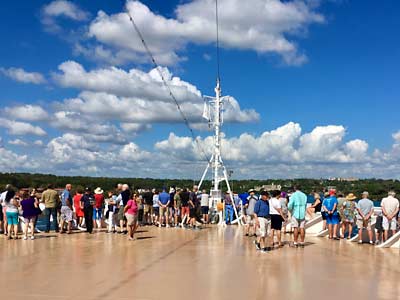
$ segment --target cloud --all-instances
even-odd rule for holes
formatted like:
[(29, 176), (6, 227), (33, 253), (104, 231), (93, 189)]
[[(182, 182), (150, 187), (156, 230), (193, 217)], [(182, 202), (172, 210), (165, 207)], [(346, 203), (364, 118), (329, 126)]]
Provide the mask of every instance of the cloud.
[(33, 105), (22, 105), (24, 106), (7, 107), (3, 110), (7, 116), (8, 117), (12, 119), (16, 119), (28, 121), (43, 121), (49, 118), (48, 112), (44, 110), (41, 106)]
[(18, 155), (15, 153), (0, 146), (0, 172), (8, 172), (18, 170), (23, 170), (28, 167), (29, 167), (28, 160), (28, 156), (26, 155)]
[[(175, 104), (162, 82), (159, 74), (156, 69), (146, 72), (136, 69), (125, 71), (116, 67), (96, 69), (88, 72), (79, 64), (69, 60), (59, 66), (60, 73), (53, 74), (54, 80), (64, 87), (71, 87), (84, 90), (77, 98), (64, 100), (63, 105), (59, 105), (60, 110), (75, 112), (88, 116), (95, 115), (105, 120), (118, 120), (126, 123), (143, 124), (140, 126), (148, 126), (152, 123), (182, 123), (182, 117)], [(200, 91), (193, 85), (172, 74), (167, 68), (162, 68), (162, 72), (185, 115), (193, 123), (204, 123), (202, 116), (204, 102)], [(241, 109), (236, 99), (229, 97), (225, 107), (224, 120), (228, 122), (258, 122), (259, 114), (254, 110)], [(122, 128), (127, 131), (127, 124)]]
[(47, 83), (46, 82), (46, 80), (42, 74), (35, 72), (28, 72), (21, 68), (17, 68), (11, 67), (13, 68), (4, 69), (6, 68), (0, 68), (0, 73), (16, 81), (24, 83), (41, 84)]
[(70, 1), (61, 0), (57, 0), (43, 6), (41, 13), (41, 21), (44, 26), (46, 31), (55, 33), (60, 32), (64, 29), (57, 23), (57, 18), (63, 18), (71, 20), (80, 22), (85, 21), (89, 19), (90, 14), (77, 6), (77, 5)]
[[(301, 125), (291, 122), (274, 130), (264, 132), (260, 136), (256, 136), (246, 133), (242, 134), (238, 137), (226, 138), (224, 137), (222, 141), (222, 151), (224, 158), (227, 162), (258, 164), (270, 165), (281, 164), (323, 164), (332, 163), (341, 164), (361, 162), (365, 162), (369, 160), (367, 155), (368, 145), (365, 141), (359, 140), (355, 140), (344, 143), (345, 128), (341, 126), (321, 126), (317, 127), (309, 133), (302, 134)], [(171, 133), (168, 139), (155, 144), (155, 148), (162, 153), (169, 154), (180, 159), (192, 160), (200, 157), (199, 150), (193, 141), (188, 137), (179, 137)], [(209, 156), (212, 154), (213, 137), (208, 137), (199, 141), (207, 151)]]
[[(311, 24), (325, 22), (324, 16), (316, 11), (318, 7), (309, 1), (254, 0), (250, 2), (244, 2), (240, 0), (221, 0), (219, 13), (220, 25), (220, 41), (223, 48), (243, 50), (251, 50), (261, 54), (270, 53), (280, 55), (288, 65), (301, 65), (308, 59), (299, 49), (294, 40), (295, 36), (304, 36)], [(127, 1), (126, 6), (145, 37), (149, 47), (154, 54), (158, 62), (165, 65), (171, 65), (180, 61), (179, 53), (192, 43), (200, 45), (209, 45), (215, 43), (215, 6), (214, 1), (206, 0), (194, 0), (177, 6), (175, 13), (175, 18), (167, 18), (152, 11), (145, 5), (138, 1)], [(120, 13), (109, 15), (100, 10), (90, 25), (88, 35), (116, 52), (128, 50), (137, 55), (143, 55), (145, 51), (126, 14)]]
[(27, 135), (31, 134), (32, 135), (44, 136), (47, 134), (46, 133), (41, 127), (37, 126), (33, 126), (32, 124), (24, 122), (20, 122), (6, 119), (4, 118), (0, 118), (0, 127), (3, 127), (8, 129), (8, 133), (11, 135)]
[(10, 140), (8, 143), (11, 145), (18, 146), (22, 146), (24, 147), (28, 146), (28, 142), (27, 144), (26, 142), (19, 139), (14, 139), (16, 140)]

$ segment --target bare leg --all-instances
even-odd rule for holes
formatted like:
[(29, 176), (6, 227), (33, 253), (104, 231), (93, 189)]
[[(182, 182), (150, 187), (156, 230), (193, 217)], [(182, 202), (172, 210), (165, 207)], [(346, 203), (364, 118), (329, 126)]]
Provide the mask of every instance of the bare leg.
[(24, 238), (27, 238), (28, 234), (29, 227), (30, 223), (29, 219), (28, 222), (26, 222), (24, 229)]
[(373, 238), (372, 231), (371, 229), (368, 229), (369, 240), (372, 241), (372, 236)]
[(338, 224), (334, 224), (333, 227), (333, 237), (336, 238), (337, 238), (337, 234)]
[(304, 243), (305, 239), (305, 228), (300, 228), (301, 243)]
[(349, 230), (348, 234), (348, 237), (351, 238), (353, 229), (353, 223), (349, 223), (349, 227), (348, 232)]
[(298, 243), (298, 239), (299, 231), (298, 227), (294, 227), (294, 243), (296, 244)]

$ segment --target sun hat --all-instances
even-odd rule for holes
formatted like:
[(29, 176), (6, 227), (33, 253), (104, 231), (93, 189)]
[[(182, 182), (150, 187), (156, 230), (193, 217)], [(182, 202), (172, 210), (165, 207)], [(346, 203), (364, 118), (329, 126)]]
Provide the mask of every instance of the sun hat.
[(351, 193), (346, 196), (346, 200), (352, 201), (353, 200), (357, 199), (357, 197), (352, 193)]
[(94, 192), (96, 194), (102, 194), (105, 192), (99, 187), (97, 187)]

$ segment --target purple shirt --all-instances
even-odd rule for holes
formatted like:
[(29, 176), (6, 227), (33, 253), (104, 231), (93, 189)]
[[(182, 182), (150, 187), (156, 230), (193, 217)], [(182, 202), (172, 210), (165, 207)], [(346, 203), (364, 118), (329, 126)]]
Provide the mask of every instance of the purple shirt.
[(38, 215), (38, 210), (35, 206), (34, 204), (35, 202), (35, 198), (31, 197), (20, 202), (23, 210), (23, 217), (26, 218), (30, 217), (34, 217)]

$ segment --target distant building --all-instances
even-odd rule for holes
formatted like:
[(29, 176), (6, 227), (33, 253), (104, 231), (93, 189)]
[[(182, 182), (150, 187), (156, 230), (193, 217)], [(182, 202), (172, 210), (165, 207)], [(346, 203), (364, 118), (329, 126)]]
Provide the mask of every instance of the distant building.
[(282, 188), (282, 186), (280, 185), (275, 185), (273, 182), (271, 185), (267, 185), (257, 186), (254, 188), (256, 191), (268, 191), (279, 190), (279, 192)]

